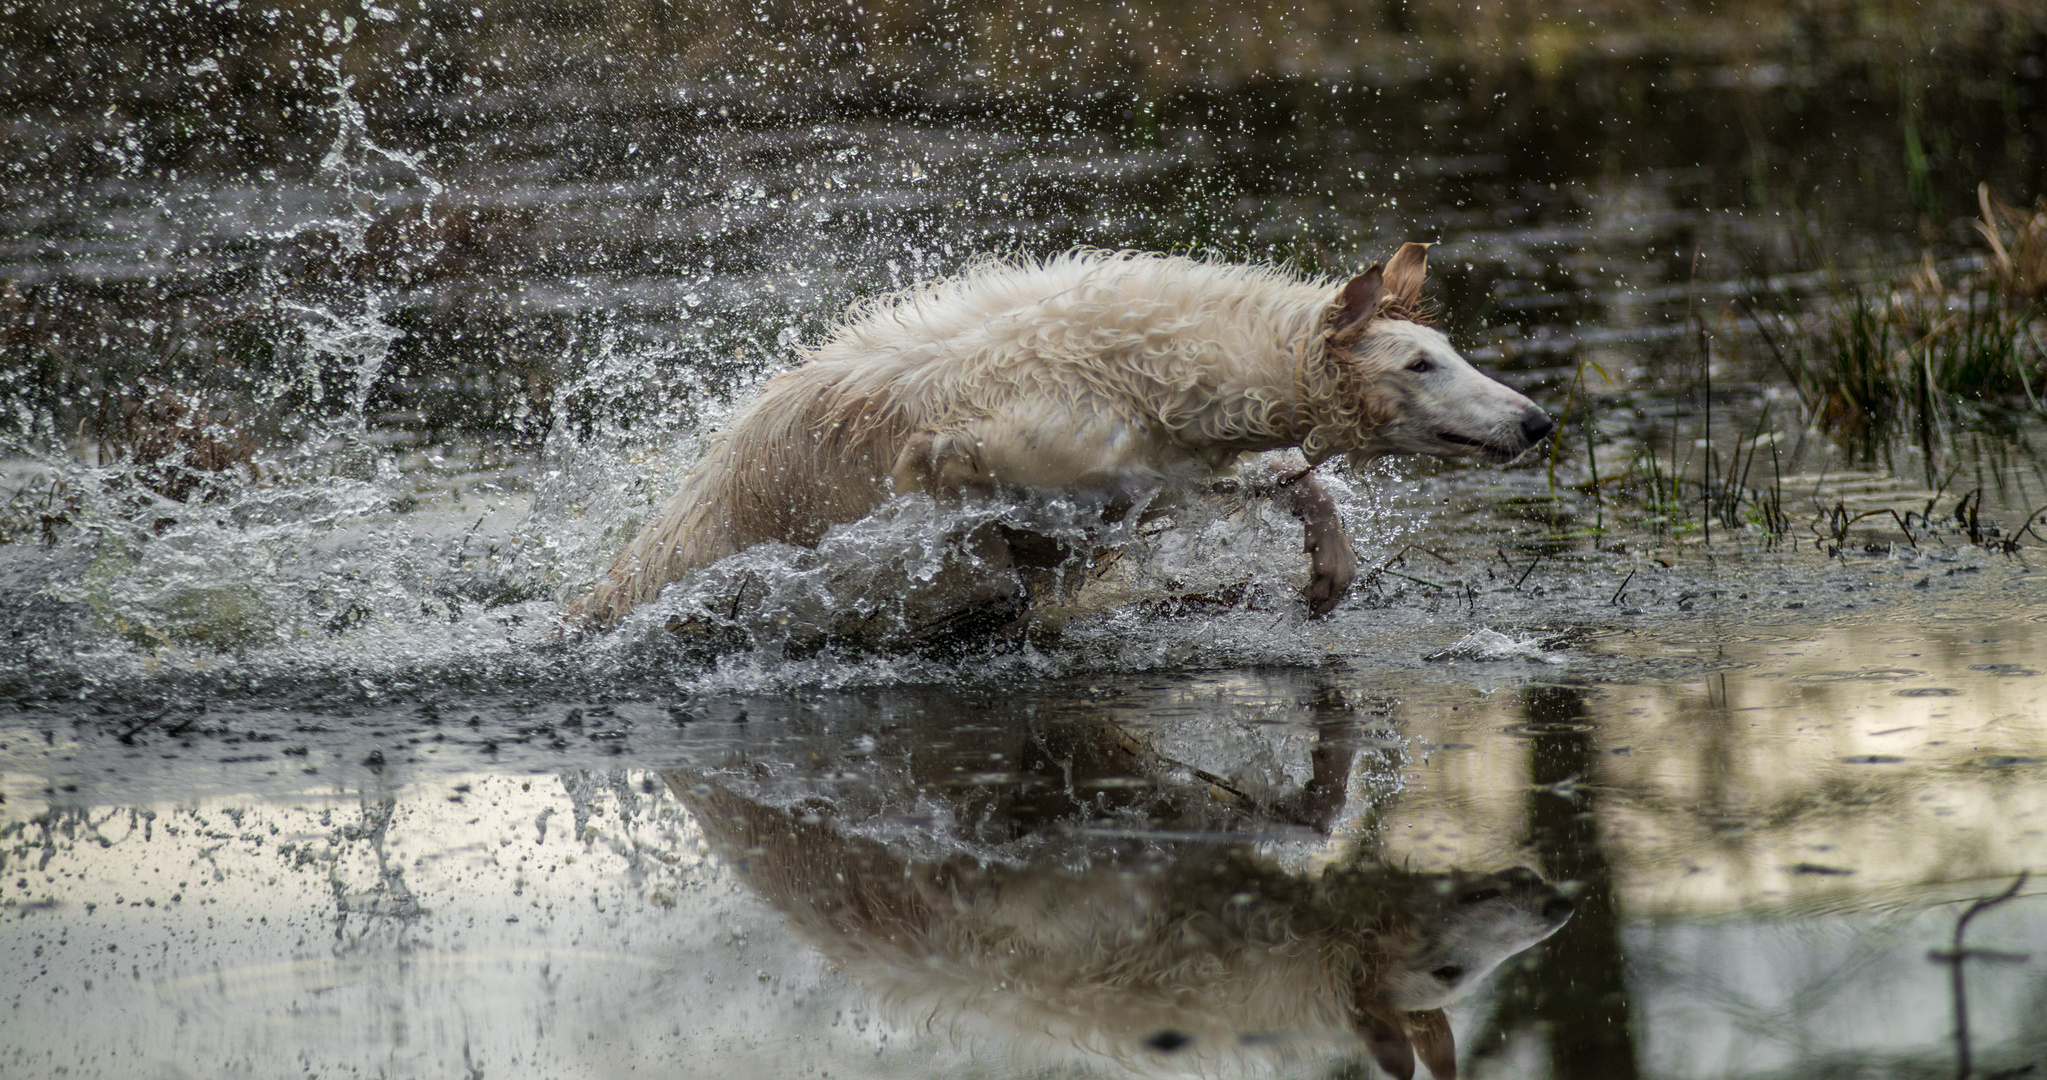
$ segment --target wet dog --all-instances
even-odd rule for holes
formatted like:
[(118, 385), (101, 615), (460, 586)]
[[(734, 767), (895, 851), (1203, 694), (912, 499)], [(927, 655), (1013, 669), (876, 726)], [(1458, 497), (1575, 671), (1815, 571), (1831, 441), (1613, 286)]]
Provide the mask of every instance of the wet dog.
[[(672, 499), (568, 613), (574, 625), (606, 627), (683, 575), (765, 541), (815, 546), (831, 527), (862, 519), (897, 495), (921, 493), (943, 500), (1055, 495), (1096, 507), (1111, 521), (1137, 507), (1153, 514), (1236, 468), (1245, 455), (1298, 450), (1249, 478), (1252, 491), (1276, 498), (1303, 522), (1312, 575), (1303, 593), (1314, 616), (1333, 610), (1352, 584), (1356, 562), (1331, 497), (1307, 469), (1339, 453), (1359, 460), (1404, 452), (1507, 462), (1549, 433), (1552, 420), (1527, 398), (1475, 370), (1439, 332), (1417, 322), (1428, 245), (1411, 243), (1345, 283), (1302, 280), (1277, 269), (1145, 254), (1082, 251), (1042, 261), (999, 263), (861, 305), (798, 368), (773, 379), (718, 437)], [(984, 528), (966, 545), (982, 569), (1000, 577), (1018, 560), (1017, 537)]]

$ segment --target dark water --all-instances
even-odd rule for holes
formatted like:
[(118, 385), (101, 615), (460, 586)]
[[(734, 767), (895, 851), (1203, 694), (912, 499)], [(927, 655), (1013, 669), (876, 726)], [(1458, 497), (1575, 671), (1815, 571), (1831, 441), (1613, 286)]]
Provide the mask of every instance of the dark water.
[[(1936, 460), (1858, 461), (1803, 425), (1755, 322), (1793, 332), (1838, 282), (1981, 258), (1967, 221), (1978, 179), (2017, 201), (2040, 187), (2037, 49), (1895, 67), (1826, 55), (1742, 64), (1644, 57), (1544, 71), (1420, 66), (1152, 92), (1078, 85), (1039, 93), (835, 82), (811, 92), (717, 79), (512, 78), (486, 62), (417, 64), (294, 9), (317, 30), (294, 53), (35, 37), (19, 22), (0, 208), (6, 462), (0, 665), (0, 1071), (21, 1076), (987, 1075), (1268, 1070), (1299, 1076), (1362, 1075), (1370, 1054), (1298, 1014), (1198, 1004), (1356, 950), (1329, 912), (1398, 911), (1447, 936), (1437, 883), (1527, 866), (1561, 887), (1571, 920), (1448, 1006), (1465, 1073), (1486, 1076), (1954, 1075), (1953, 931), (1969, 899), (1997, 894), (2047, 853), (2047, 588), (2037, 537), (2006, 535), (2047, 497), (2031, 421), (1950, 434)], [(1692, 524), (1584, 494), (1583, 444), (1491, 473), (1393, 463), (1335, 481), (1370, 579), (1327, 621), (1301, 617), (1295, 527), (1258, 507), (1207, 507), (1132, 542), (1055, 637), (950, 659), (810, 648), (775, 632), (711, 659), (671, 641), (660, 610), (599, 641), (551, 641), (552, 618), (632, 532), (727, 409), (851, 301), (1000, 254), (1131, 246), (1349, 268), (1427, 238), (1441, 325), (1465, 351), (1597, 437), (1603, 462), (1762, 435), (1796, 516), (1791, 533)], [(1967, 1043), (1982, 1076), (2047, 1060), (2047, 908), (2031, 884), (1968, 924)], [(242, 456), (187, 483), (142, 460), (144, 410), (166, 387), (197, 394)], [(829, 610), (835, 573), (900, 557), (911, 535), (852, 529), (819, 555), (750, 554), (743, 568)], [(1171, 927), (1173, 975), (1082, 962)], [(1917, 510), (1910, 532), (1881, 517), (1833, 533), (1832, 506)], [(1972, 488), (1991, 533), (1951, 515)]]

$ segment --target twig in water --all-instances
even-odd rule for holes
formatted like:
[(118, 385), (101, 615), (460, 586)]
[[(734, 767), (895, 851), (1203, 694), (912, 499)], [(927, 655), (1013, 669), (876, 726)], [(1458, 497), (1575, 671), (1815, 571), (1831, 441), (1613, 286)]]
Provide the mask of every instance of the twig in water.
[(1700, 362), (1704, 387), (1702, 432), (1707, 457), (1702, 467), (1702, 523), (1704, 540), (1709, 546), (1711, 541), (1712, 492), (1711, 486), (1715, 473), (1711, 426), (1712, 422), (1711, 354), (1707, 331), (1703, 316), (1695, 310), (1695, 289), (1697, 272), (1702, 256), (1702, 249), (1695, 247), (1687, 290), (1687, 318), (1695, 330), (1696, 352)]
[(1517, 592), (1526, 580), (1543, 558), (1544, 553), (1538, 552), (1533, 557), (1531, 562), (1517, 581), (1515, 586)]
[(1920, 515), (1926, 522), (1931, 527), (1931, 516), (1938, 500), (1961, 469), (1957, 466), (1949, 471), (1948, 475), (1940, 481), (1933, 491)]
[[(1740, 460), (1741, 438), (1738, 433), (1734, 456), (1730, 460), (1728, 479), (1728, 496), (1723, 521), (1732, 529), (1740, 524), (1740, 492), (1748, 489), (1748, 483), (1755, 459), (1761, 448), (1762, 432), (1767, 423), (1772, 403), (1766, 402), (1754, 430), (1749, 436), (1750, 450), (1745, 463)], [(1754, 500), (1760, 510), (1763, 505), (1759, 496)], [(1735, 469), (1738, 464), (1740, 468), (1739, 480), (1736, 479)]]
[(1391, 568), (1396, 565), (1403, 564), (1408, 546), (1389, 558), (1379, 567), (1373, 570), (1365, 579), (1365, 584), (1371, 584), (1383, 573), (1439, 590), (1445, 588), (1443, 585), (1423, 579), (1395, 572)]
[(1769, 529), (1771, 533), (1770, 546), (1775, 547), (1778, 535), (1790, 532), (1790, 523), (1788, 515), (1783, 509), (1783, 483), (1781, 461), (1778, 450), (1779, 440), (1773, 440), (1771, 444), (1773, 471), (1773, 484), (1769, 514), (1770, 522)]
[(1844, 503), (1837, 503), (1836, 507), (1822, 514), (1832, 531), (1832, 537), (1819, 533), (1819, 518), (1815, 520), (1810, 526), (1816, 534), (1816, 550), (1825, 550), (1824, 545), (1830, 538), (1835, 545), (1835, 552), (1845, 543), (1849, 528), (1856, 522), (1867, 518), (1889, 514), (1899, 526), (1914, 551), (1918, 551), (1915, 537), (1905, 519), (1893, 508), (1882, 508), (1865, 511), (1849, 517)]
[(1957, 1080), (1969, 1080), (1972, 1073), (1972, 1058), (1967, 1006), (1964, 964), (1969, 958), (1998, 962), (2023, 962), (2030, 958), (2026, 955), (1985, 950), (1971, 950), (1965, 947), (1964, 938), (1968, 924), (1980, 913), (2013, 899), (2028, 880), (2029, 874), (2022, 871), (2008, 888), (1996, 896), (1979, 898), (1957, 919), (1950, 950), (1932, 950), (1928, 955), (1932, 961), (1949, 964), (1955, 1023), (1955, 1036), (1957, 1056)]
[(125, 745), (133, 745), (135, 736), (147, 728), (155, 724), (171, 714), (172, 709), (166, 709), (156, 715), (141, 720), (125, 730), (116, 738)]
[(1447, 566), (1453, 567), (1456, 565), (1455, 561), (1440, 553), (1417, 544), (1410, 543), (1403, 546), (1386, 565), (1393, 565), (1394, 561), (1405, 555), (1409, 551), (1418, 551), (1428, 555)]
[(451, 557), (451, 565), (459, 570), (463, 553), (466, 549), (467, 544), (474, 536), (488, 515), (480, 515), (475, 524), (467, 531)]
[(1631, 568), (1629, 572), (1610, 601), (1610, 606), (1617, 606), (1624, 595), (1626, 589), (1636, 572), (1636, 568)]
[(1424, 586), (1441, 590), (1446, 587), (1441, 584), (1404, 574), (1383, 567), (1374, 571), (1372, 576), (1376, 577), (1380, 574), (1385, 574), (1403, 579)]
[(1980, 486), (1963, 495), (1956, 505), (1954, 515), (1957, 525), (1965, 527), (1971, 543), (1978, 546), (1982, 544), (1982, 532), (1979, 520), (1979, 513), (1983, 496), (1983, 490)]
[(2047, 513), (2047, 505), (2042, 505), (2029, 513), (2020, 526), (2014, 533), (2014, 540), (2020, 532), (2030, 532), (2037, 538), (2047, 543), (2047, 536), (2043, 536), (2033, 527), (2042, 520), (2043, 513)]
[(1748, 316), (1752, 324), (1771, 350), (1780, 367), (1784, 370), (1792, 388), (1799, 398), (1801, 407), (1810, 413), (1812, 405), (1807, 398), (1803, 382), (1798, 373), (1792, 369), (1778, 343), (1762, 322), (1747, 298), (1737, 295), (1733, 300)]

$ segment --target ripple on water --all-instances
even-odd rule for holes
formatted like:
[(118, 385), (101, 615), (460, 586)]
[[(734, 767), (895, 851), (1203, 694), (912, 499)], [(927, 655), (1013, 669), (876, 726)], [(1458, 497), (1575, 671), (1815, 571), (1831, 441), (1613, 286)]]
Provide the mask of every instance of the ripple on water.
[(2000, 677), (2029, 677), (2039, 675), (2040, 671), (2018, 664), (2006, 663), (1969, 664), (1969, 670), (1985, 672)]
[(1537, 723), (1519, 723), (1509, 725), (1502, 729), (1508, 736), (1516, 738), (1531, 738), (1550, 737), (1559, 735), (1589, 733), (1599, 730), (1600, 724), (1589, 721), (1546, 721)]
[(1792, 676), (1790, 681), (1804, 683), (1825, 683), (1875, 681), (1896, 681), (1925, 677), (1931, 673), (1922, 670), (1908, 669), (1865, 668), (1852, 671), (1833, 671), (1813, 672)]

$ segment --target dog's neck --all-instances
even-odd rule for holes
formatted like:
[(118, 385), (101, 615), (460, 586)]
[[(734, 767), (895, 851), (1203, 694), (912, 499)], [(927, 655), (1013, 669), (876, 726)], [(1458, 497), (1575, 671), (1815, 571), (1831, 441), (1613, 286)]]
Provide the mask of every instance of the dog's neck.
[(1216, 379), (1189, 412), (1163, 417), (1185, 446), (1196, 449), (1212, 468), (1223, 469), (1240, 454), (1299, 448), (1312, 465), (1339, 454), (1372, 454), (1374, 421), (1360, 412), (1361, 398), (1331, 355), (1326, 304), (1319, 302), (1277, 321), (1271, 346), (1229, 358)]
[(1320, 311), (1295, 347), (1292, 422), (1287, 445), (1299, 447), (1310, 466), (1318, 466), (1332, 456), (1354, 450), (1360, 426), (1356, 417), (1348, 415), (1340, 406), (1341, 392), (1340, 373), (1331, 357), (1328, 324)]

